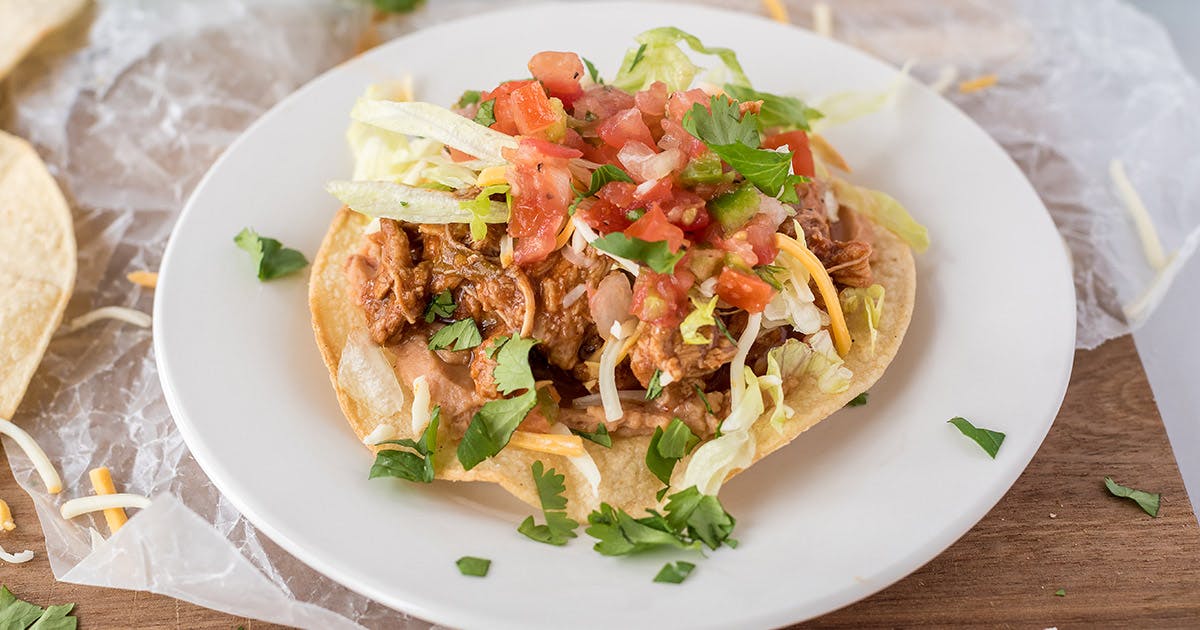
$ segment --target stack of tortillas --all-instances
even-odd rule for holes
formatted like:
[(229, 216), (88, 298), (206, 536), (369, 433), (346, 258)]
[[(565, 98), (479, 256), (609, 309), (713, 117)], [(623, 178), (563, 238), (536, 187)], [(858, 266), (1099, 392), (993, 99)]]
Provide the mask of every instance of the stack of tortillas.
[[(74, 284), (76, 268), (76, 247), (70, 210), (60, 190), (33, 148), (24, 140), (0, 131), (0, 418), (11, 420), (54, 332), (59, 325)], [(4, 78), (20, 59), (50, 32), (66, 23), (83, 9), (87, 0), (0, 0), (0, 79)]]

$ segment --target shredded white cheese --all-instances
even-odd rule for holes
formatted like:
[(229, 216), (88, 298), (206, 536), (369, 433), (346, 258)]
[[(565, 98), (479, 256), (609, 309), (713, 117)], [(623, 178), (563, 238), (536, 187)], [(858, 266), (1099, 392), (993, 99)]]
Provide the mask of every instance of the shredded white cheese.
[[(602, 479), (601, 474), (594, 460), (585, 448), (582, 455), (567, 457), (568, 460), (588, 482), (592, 490), (593, 498), (598, 500), (600, 483)], [(550, 426), (550, 433), (561, 435), (572, 435), (568, 428), (564, 425), (560, 423), (556, 423)]]
[(411, 412), (412, 428), (415, 437), (421, 435), (431, 420), (431, 396), (428, 382), (425, 375), (420, 375), (412, 382), (413, 398)]
[(577, 285), (564, 295), (562, 299), (562, 305), (564, 309), (570, 307), (582, 297), (586, 292), (587, 286), (581, 283)]
[(68, 334), (83, 328), (97, 321), (105, 319), (113, 319), (122, 321), (139, 327), (146, 328), (150, 327), (152, 322), (151, 316), (143, 312), (130, 308), (115, 306), (101, 307), (72, 319), (64, 328), (63, 333)]
[(369, 446), (373, 446), (385, 441), (397, 438), (397, 429), (391, 424), (384, 423), (375, 427), (367, 436), (363, 438), (363, 443)]
[(660, 386), (664, 387), (676, 381), (671, 372), (667, 371), (662, 371), (664, 372), (660, 372), (659, 383)]
[(85, 514), (115, 508), (130, 508), (145, 509), (151, 505), (151, 499), (141, 495), (120, 493), (122, 494), (98, 495), (82, 497), (67, 501), (60, 508), (60, 513), (63, 518), (69, 520)]
[(1156, 270), (1162, 270), (1168, 263), (1161, 241), (1147, 209), (1138, 193), (1127, 176), (1123, 162), (1119, 159), (1112, 159), (1109, 168), (1110, 175), (1118, 194), (1134, 222), (1143, 246), (1143, 250), (1149, 264)]
[(11, 564), (20, 564), (33, 560), (34, 554), (31, 550), (27, 550), (14, 554), (8, 552), (1, 547), (0, 548), (0, 559)]
[(616, 386), (615, 371), (621, 349), (625, 340), (632, 332), (637, 322), (630, 320), (623, 325), (619, 322), (613, 322), (610, 332), (611, 336), (605, 343), (601, 354), (599, 372), (599, 386), (601, 399), (607, 421), (614, 421), (623, 417), (624, 413), (620, 403), (620, 397)]
[[(747, 356), (761, 329), (762, 312), (749, 315), (746, 327), (738, 341), (737, 350), (730, 364), (730, 375), (742, 374)], [(737, 409), (744, 393), (745, 387), (744, 380), (739, 378), (732, 378), (730, 394), (731, 398), (731, 408)]]
[(833, 38), (833, 14), (831, 6), (824, 2), (816, 2), (812, 8), (814, 31), (819, 35), (830, 38)]
[(954, 85), (958, 78), (959, 73), (957, 67), (948, 63), (940, 69), (938, 77), (929, 87), (938, 94), (944, 94), (950, 87)]
[(711, 298), (715, 294), (715, 290), (718, 278), (715, 276), (702, 281), (698, 287), (700, 294), (707, 298)]
[(30, 435), (18, 426), (7, 420), (0, 418), (0, 435), (5, 435), (13, 439), (31, 461), (50, 494), (56, 494), (62, 491), (62, 482), (53, 464), (42, 449)]

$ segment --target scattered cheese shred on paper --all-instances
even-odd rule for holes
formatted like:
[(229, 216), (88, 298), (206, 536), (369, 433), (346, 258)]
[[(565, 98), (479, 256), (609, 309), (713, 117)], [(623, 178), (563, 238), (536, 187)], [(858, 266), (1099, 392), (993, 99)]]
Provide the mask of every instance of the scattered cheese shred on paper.
[(961, 82), (958, 87), (959, 93), (968, 94), (979, 92), (995, 86), (999, 80), (997, 74), (987, 74), (968, 80)]

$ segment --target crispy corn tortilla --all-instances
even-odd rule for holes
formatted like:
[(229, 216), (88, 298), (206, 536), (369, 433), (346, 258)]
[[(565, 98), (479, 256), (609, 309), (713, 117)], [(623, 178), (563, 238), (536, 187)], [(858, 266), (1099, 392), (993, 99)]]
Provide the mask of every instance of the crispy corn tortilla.
[(6, 76), (28, 52), (50, 33), (68, 22), (79, 13), (87, 4), (87, 0), (0, 0), (0, 79)]
[(74, 284), (76, 268), (76, 247), (70, 210), (59, 188), (32, 147), (18, 138), (0, 131), (0, 284), (0, 381), (0, 418), (11, 419), (37, 367), (54, 331), (59, 325)]
[[(439, 438), (435, 464), (438, 478), (455, 481), (484, 481), (496, 483), (535, 508), (540, 505), (529, 467), (537, 460), (565, 475), (569, 514), (581, 522), (602, 500), (636, 515), (658, 503), (654, 496), (663, 484), (643, 464), (650, 437), (614, 438), (612, 449), (584, 440), (584, 445), (602, 474), (599, 500), (587, 482), (565, 457), (509, 447), (467, 472), (456, 459), (456, 445), (443, 430)], [(779, 449), (873, 385), (896, 354), (910, 320), (915, 296), (915, 265), (909, 248), (892, 234), (879, 229), (871, 265), (877, 282), (886, 288), (886, 301), (874, 354), (870, 351), (863, 317), (852, 317), (852, 334), (856, 340), (845, 364), (855, 374), (848, 390), (837, 395), (821, 394), (811, 376), (794, 379), (785, 384), (788, 402), (797, 412), (778, 432), (764, 415), (751, 428), (757, 444), (754, 462)], [(347, 335), (356, 329), (366, 330), (364, 316), (350, 298), (343, 269), (346, 258), (359, 249), (367, 218), (344, 208), (336, 215), (311, 270), (310, 303), (315, 334), (343, 411), (359, 439), (365, 438), (381, 422), (345, 392), (338, 382), (339, 357)], [(401, 437), (411, 437), (409, 408), (387, 420), (396, 425)], [(675, 467), (676, 482), (689, 462), (686, 458)], [(767, 399), (768, 415), (772, 405)]]

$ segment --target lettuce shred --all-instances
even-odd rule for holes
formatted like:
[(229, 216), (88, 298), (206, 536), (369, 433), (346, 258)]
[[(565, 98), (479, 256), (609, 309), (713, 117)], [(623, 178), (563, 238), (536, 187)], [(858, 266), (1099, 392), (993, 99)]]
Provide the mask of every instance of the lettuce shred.
[(713, 314), (719, 298), (714, 297), (706, 303), (694, 297), (690, 298), (695, 308), (680, 324), (680, 330), (685, 344), (694, 345), (706, 345), (711, 343), (711, 337), (702, 334), (698, 331), (705, 326), (715, 326), (716, 322)]
[(874, 353), (878, 335), (878, 328), (884, 306), (885, 290), (882, 285), (875, 284), (864, 288), (848, 287), (843, 289), (839, 296), (843, 312), (850, 316), (857, 312), (861, 312), (870, 335), (870, 345), (872, 354)]
[(930, 241), (927, 229), (915, 220), (898, 201), (885, 193), (854, 185), (839, 178), (834, 178), (833, 182), (835, 195), (840, 203), (869, 218), (894, 234), (920, 254), (929, 248)]
[(726, 48), (705, 46), (699, 38), (674, 27), (660, 27), (644, 32), (637, 37), (639, 47), (628, 50), (613, 83), (617, 88), (632, 92), (648, 88), (654, 81), (662, 81), (671, 92), (689, 89), (699, 69), (678, 45), (682, 42), (697, 53), (718, 57), (732, 78), (728, 82), (737, 85), (749, 86), (749, 81), (733, 50)]

